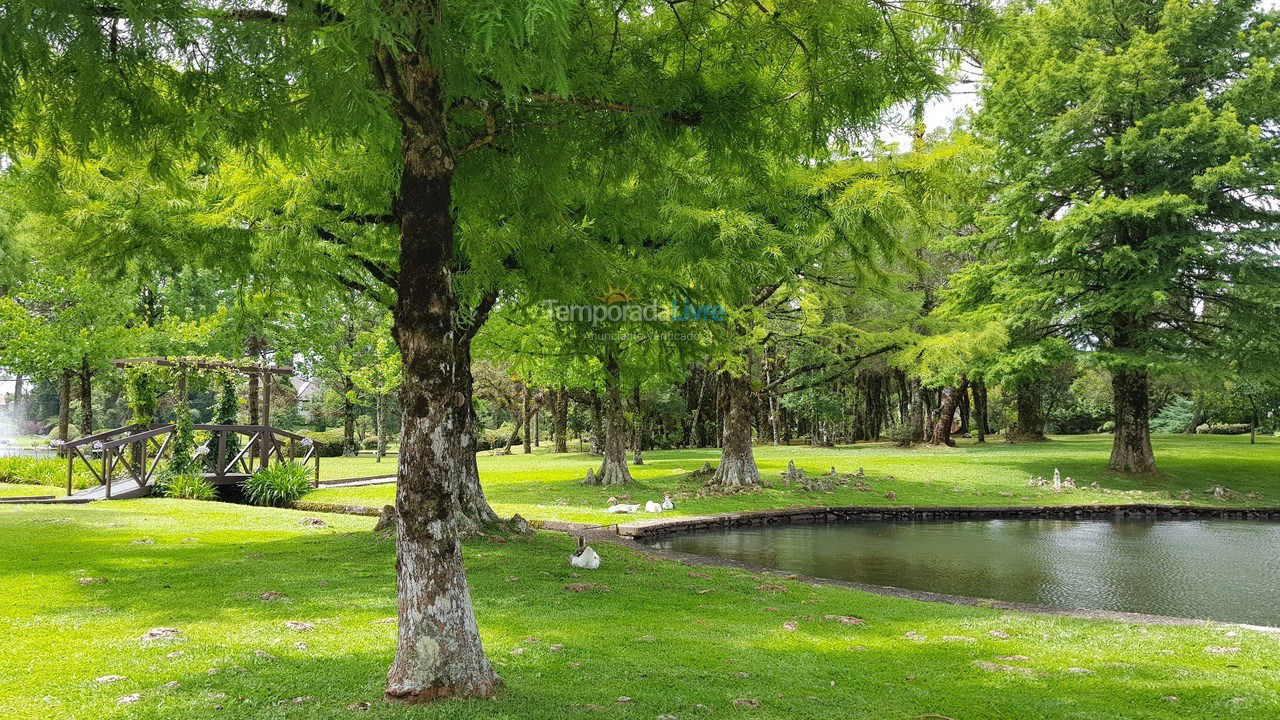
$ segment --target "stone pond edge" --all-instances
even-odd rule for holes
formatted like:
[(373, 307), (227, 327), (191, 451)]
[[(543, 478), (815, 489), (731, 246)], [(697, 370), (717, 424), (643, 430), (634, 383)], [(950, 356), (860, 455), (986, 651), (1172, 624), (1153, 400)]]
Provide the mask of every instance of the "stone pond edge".
[[(788, 508), (657, 519), (610, 525), (554, 520), (534, 520), (529, 523), (537, 529), (561, 532), (593, 542), (606, 543), (691, 566), (722, 567), (775, 576), (812, 585), (840, 587), (886, 596), (920, 601), (1082, 619), (1179, 626), (1229, 626), (1280, 634), (1280, 628), (1210, 620), (1085, 608), (1069, 608), (954, 595), (801, 575), (771, 567), (669, 550), (651, 545), (645, 542), (674, 533), (724, 528), (769, 525), (837, 522), (846, 520), (1049, 518), (1065, 519), (1114, 517), (1190, 519), (1245, 519), (1280, 521), (1280, 508), (1202, 507), (1137, 504), (1112, 505), (943, 507), (885, 506), (832, 506)], [(366, 506), (305, 502), (291, 504), (292, 509), (377, 517), (381, 509)]]

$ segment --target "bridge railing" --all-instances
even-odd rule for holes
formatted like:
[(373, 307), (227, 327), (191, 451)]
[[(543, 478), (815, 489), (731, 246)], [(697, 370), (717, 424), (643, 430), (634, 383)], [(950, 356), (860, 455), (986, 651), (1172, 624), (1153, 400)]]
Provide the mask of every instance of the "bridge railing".
[[(124, 470), (140, 487), (152, 484), (163, 460), (173, 454), (169, 452), (176, 425), (170, 423), (144, 427), (139, 425), (127, 426), (97, 433), (63, 445), (68, 459), (68, 495), (74, 494), (74, 478), (77, 461), (84, 465), (105, 488), (106, 498), (111, 498), (113, 480), (118, 470)], [(319, 486), (319, 456), (310, 440), (298, 434), (265, 425), (230, 425), (196, 424), (194, 430), (210, 434), (208, 442), (198, 448), (197, 453), (204, 466), (204, 478), (224, 481), (230, 476), (248, 476), (270, 464), (273, 458), (280, 462), (291, 461), (314, 466), (313, 485)]]

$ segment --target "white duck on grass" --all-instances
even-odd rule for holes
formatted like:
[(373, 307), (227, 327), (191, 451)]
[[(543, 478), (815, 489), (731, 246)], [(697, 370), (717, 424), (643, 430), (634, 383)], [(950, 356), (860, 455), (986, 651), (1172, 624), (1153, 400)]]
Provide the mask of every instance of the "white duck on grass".
[(569, 561), (571, 566), (584, 569), (594, 570), (599, 568), (600, 564), (600, 556), (590, 547), (585, 545), (585, 538), (578, 537), (579, 545), (574, 551)]

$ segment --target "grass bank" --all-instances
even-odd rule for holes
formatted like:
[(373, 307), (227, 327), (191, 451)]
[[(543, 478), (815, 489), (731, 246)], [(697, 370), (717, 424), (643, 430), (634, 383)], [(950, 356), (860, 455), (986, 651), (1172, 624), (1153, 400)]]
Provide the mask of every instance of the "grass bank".
[[(1128, 476), (1106, 470), (1112, 438), (1108, 435), (1060, 436), (1050, 442), (1012, 445), (997, 441), (981, 445), (963, 439), (955, 449), (904, 449), (885, 443), (818, 449), (806, 447), (756, 447), (756, 460), (766, 481), (776, 486), (757, 493), (697, 498), (704, 481), (689, 476), (705, 462), (717, 463), (718, 451), (709, 449), (645, 452), (645, 465), (630, 467), (637, 484), (626, 488), (583, 487), (580, 483), (588, 468), (598, 467), (599, 460), (584, 453), (552, 454), (546, 445), (533, 454), (480, 455), (478, 460), (484, 492), (500, 514), (519, 513), (528, 518), (615, 523), (620, 516), (603, 513), (608, 497), (628, 491), (636, 501), (659, 500), (665, 492), (677, 497), (675, 515), (696, 514), (808, 505), (1020, 505), (1109, 503), (1146, 503), (1257, 506), (1280, 506), (1280, 439), (1268, 437), (1251, 446), (1246, 436), (1158, 435), (1153, 439), (1161, 474), (1153, 476)], [(809, 493), (776, 482), (790, 460), (813, 476), (835, 468), (843, 474), (863, 469), (870, 489), (843, 488)], [(394, 501), (393, 484), (352, 488), (323, 488), (308, 495), (305, 500), (378, 506)], [(322, 461), (322, 476), (329, 479), (395, 472), (394, 458), (376, 464), (372, 458), (333, 458)], [(1026, 485), (1031, 476), (1051, 477), (1055, 467), (1084, 489), (1096, 482), (1100, 490), (1083, 489), (1064, 493)], [(1219, 501), (1203, 491), (1220, 484), (1235, 494)]]
[[(384, 704), (380, 691), (394, 645), (393, 541), (370, 533), (371, 518), (325, 515), (326, 528), (303, 526), (306, 513), (193, 501), (146, 499), (68, 507), (0, 506), (0, 717), (80, 719), (331, 718), (692, 718), (1073, 718), (1275, 717), (1280, 714), (1280, 644), (1275, 636), (1227, 626), (1162, 627), (1047, 617), (915, 602), (720, 568), (692, 568), (602, 546), (603, 568), (578, 579), (565, 561), (574, 543), (563, 535), (541, 533), (530, 541), (473, 541), (463, 548), (485, 645), (508, 686), (498, 700), (409, 707)], [(138, 639), (154, 628), (176, 628), (177, 638), (146, 643)], [(585, 580), (605, 587), (573, 593), (564, 586)], [(290, 630), (287, 621), (309, 622), (310, 630)]]

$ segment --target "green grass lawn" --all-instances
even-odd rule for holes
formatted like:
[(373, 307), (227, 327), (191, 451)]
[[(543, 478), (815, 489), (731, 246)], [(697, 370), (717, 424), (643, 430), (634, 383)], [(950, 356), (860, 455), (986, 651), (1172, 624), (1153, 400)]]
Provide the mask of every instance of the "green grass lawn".
[[(1153, 438), (1161, 475), (1133, 477), (1106, 471), (1111, 442), (1110, 435), (1058, 436), (1052, 442), (1010, 445), (998, 440), (984, 445), (961, 439), (958, 447), (946, 449), (902, 449), (886, 442), (817, 450), (807, 447), (756, 447), (756, 458), (766, 482), (775, 484), (790, 459), (810, 474), (822, 474), (834, 467), (843, 474), (864, 468), (871, 491), (842, 488), (829, 492), (805, 492), (786, 486), (765, 489), (758, 493), (706, 498), (677, 497), (674, 515), (696, 514), (805, 505), (1000, 505), (1118, 503), (1206, 504), (1268, 506), (1280, 505), (1280, 439), (1267, 437), (1250, 446), (1247, 436), (1164, 435)], [(717, 463), (718, 451), (711, 449), (645, 452), (645, 466), (630, 468), (638, 484), (627, 488), (584, 487), (579, 483), (588, 468), (598, 467), (599, 460), (583, 453), (551, 454), (547, 445), (532, 455), (496, 456), (482, 452), (478, 461), (484, 490), (493, 507), (503, 515), (518, 513), (528, 518), (612, 523), (628, 517), (603, 513), (608, 497), (629, 491), (635, 501), (660, 500), (664, 493), (693, 495), (705, 483), (688, 475), (707, 461)], [(393, 501), (394, 484), (351, 488), (323, 488), (309, 494), (306, 500), (379, 506)], [(322, 477), (328, 479), (395, 472), (393, 457), (376, 464), (372, 458), (333, 458), (322, 460)], [(1055, 467), (1085, 488), (1095, 482), (1102, 489), (1055, 493), (1049, 488), (1026, 486), (1030, 476), (1051, 477)], [(1241, 495), (1217, 502), (1203, 492), (1217, 483)]]
[(41, 496), (51, 495), (60, 497), (66, 495), (65, 486), (61, 487), (56, 487), (48, 485), (17, 484), (5, 483), (0, 483), (0, 498), (11, 497), (18, 497)]
[[(0, 506), (0, 718), (147, 718), (177, 720), (216, 718), (635, 718), (964, 718), (1271, 718), (1280, 716), (1280, 644), (1276, 636), (1229, 626), (1168, 627), (1067, 619), (916, 602), (726, 569), (694, 568), (647, 558), (618, 547), (600, 547), (604, 567), (581, 578), (608, 587), (598, 592), (569, 593), (571, 538), (543, 532), (530, 541), (469, 541), (464, 551), (484, 642), (508, 686), (500, 699), (408, 707), (384, 704), (380, 694), (394, 644), (394, 608), (393, 541), (371, 534), (372, 518), (324, 514), (327, 529), (301, 526), (308, 513), (191, 501), (144, 499), (77, 506)], [(139, 638), (153, 628), (178, 628), (180, 637), (145, 645)], [(826, 620), (824, 615), (857, 616), (861, 626)], [(314, 624), (308, 632), (285, 628), (290, 619)], [(734, 706), (734, 699), (757, 700), (759, 708)], [(347, 709), (367, 701), (368, 713)], [(1208, 647), (1239, 648), (1223, 655)]]

